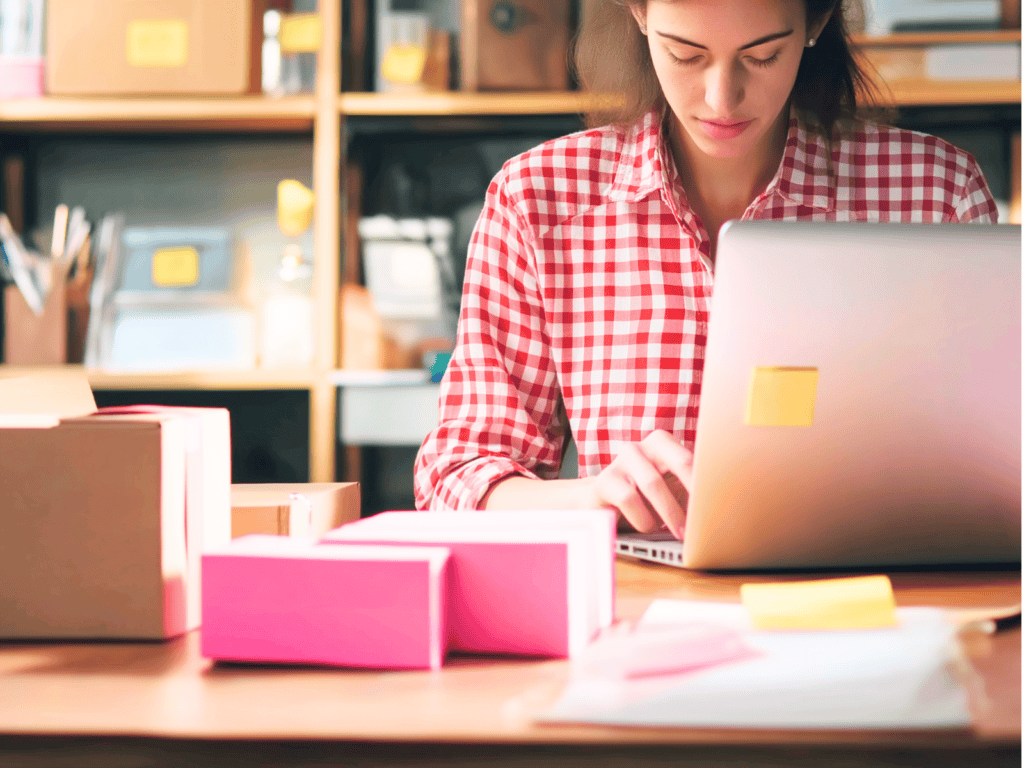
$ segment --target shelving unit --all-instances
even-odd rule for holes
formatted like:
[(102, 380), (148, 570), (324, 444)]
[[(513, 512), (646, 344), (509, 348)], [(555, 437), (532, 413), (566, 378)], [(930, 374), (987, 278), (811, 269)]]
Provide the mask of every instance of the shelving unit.
[[(611, 96), (577, 92), (557, 93), (432, 93), (408, 95), (340, 92), (341, 0), (319, 0), (323, 24), (323, 54), (319, 57), (316, 94), (276, 99), (260, 97), (212, 98), (45, 98), (0, 101), (0, 134), (53, 133), (256, 133), (311, 134), (313, 142), (314, 228), (315, 266), (312, 288), (318, 329), (315, 364), (305, 371), (216, 371), (167, 374), (124, 374), (64, 366), (44, 370), (69, 375), (85, 374), (96, 389), (258, 390), (307, 389), (310, 396), (310, 480), (334, 480), (337, 410), (336, 385), (332, 378), (337, 362), (339, 284), (343, 275), (354, 274), (344, 266), (342, 242), (347, 237), (345, 211), (348, 166), (344, 137), (347, 118), (516, 118), (581, 114)], [(1020, 104), (1021, 86), (1018, 81), (899, 81), (885, 84), (896, 106)], [(1021, 42), (1020, 30), (947, 34), (908, 34), (857, 41), (866, 48), (961, 43)], [(0, 366), (0, 377), (36, 373), (45, 369)]]
[(238, 132), (259, 131), (270, 132), (313, 133), (317, 104), (313, 97), (287, 97), (276, 99), (254, 96), (223, 98), (87, 98), (53, 97), (0, 101), (0, 123), (6, 131), (58, 131), (153, 131), (186, 132), (199, 131)]
[[(880, 93), (891, 97), (891, 105), (897, 107), (1010, 104), (1019, 104), (1021, 100), (1021, 83), (1019, 79), (965, 80), (896, 79), (883, 82), (876, 78)], [(903, 33), (882, 38), (859, 37), (854, 40), (868, 57), (873, 52), (890, 52), (896, 49), (912, 50), (951, 45), (1021, 44), (1021, 30), (994, 30), (996, 31)]]
[(393, 94), (352, 92), (341, 94), (338, 105), (340, 113), (347, 116), (393, 116), (397, 117), (416, 116), (497, 116), (567, 114), (583, 113), (603, 103), (619, 101), (619, 97), (580, 92), (475, 93), (455, 93)]
[(58, 366), (3, 366), (3, 375), (7, 377), (20, 376), (58, 375), (71, 377), (85, 376), (93, 388), (109, 390), (180, 390), (201, 389), (234, 390), (305, 389), (315, 386), (322, 377), (318, 371), (271, 371), (259, 370), (179, 372), (165, 373), (114, 372), (86, 368), (80, 365)]

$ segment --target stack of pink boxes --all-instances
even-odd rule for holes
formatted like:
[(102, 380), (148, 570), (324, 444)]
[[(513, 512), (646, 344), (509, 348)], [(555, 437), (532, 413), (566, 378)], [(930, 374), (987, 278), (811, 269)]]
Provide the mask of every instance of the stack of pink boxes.
[(320, 540), (272, 536), (244, 536), (203, 555), (202, 653), (209, 658), (229, 661), (299, 663), (396, 669), (439, 668), (449, 650), (477, 653), (556, 657), (573, 657), (613, 621), (615, 516), (608, 510), (577, 511), (469, 512), (387, 512), (331, 530)]

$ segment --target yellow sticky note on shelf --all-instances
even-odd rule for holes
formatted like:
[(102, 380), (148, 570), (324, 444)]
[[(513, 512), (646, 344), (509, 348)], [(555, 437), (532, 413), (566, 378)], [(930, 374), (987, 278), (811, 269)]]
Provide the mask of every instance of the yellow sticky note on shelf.
[(188, 24), (183, 19), (135, 19), (128, 22), (126, 55), (129, 65), (140, 67), (163, 67), (172, 68), (185, 66), (188, 58)]
[(310, 225), (312, 221), (315, 196), (313, 191), (297, 180), (287, 179), (279, 182), (277, 189), (278, 194), (277, 217), (279, 227), (287, 236), (296, 237), (302, 234)]
[(316, 13), (300, 13), (298, 14), (287, 14), (282, 17), (279, 33), (279, 45), (282, 53), (317, 53), (321, 48), (323, 32), (320, 16)]
[(185, 246), (172, 248), (159, 249), (153, 253), (151, 267), (151, 276), (153, 284), (159, 287), (185, 287), (195, 285), (199, 279), (199, 255), (195, 248)]
[(403, 45), (393, 45), (385, 52), (381, 65), (381, 74), (384, 79), (396, 83), (402, 83), (409, 84), (421, 81), (426, 63), (427, 52), (425, 47), (405, 44)]
[(895, 601), (890, 580), (884, 575), (780, 583), (746, 584), (741, 586), (741, 601), (748, 610), (755, 628), (763, 630), (825, 630), (866, 629), (896, 626)]
[(745, 424), (752, 426), (809, 426), (813, 424), (818, 374), (818, 369), (814, 367), (755, 367), (752, 376)]

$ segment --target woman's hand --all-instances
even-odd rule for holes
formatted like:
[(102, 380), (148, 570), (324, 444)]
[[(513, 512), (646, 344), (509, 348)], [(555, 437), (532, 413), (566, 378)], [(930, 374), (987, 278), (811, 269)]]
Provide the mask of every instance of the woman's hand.
[(586, 509), (605, 508), (615, 510), (621, 518), (638, 531), (648, 532), (667, 527), (677, 539), (682, 537), (692, 473), (692, 454), (672, 433), (657, 429), (641, 441), (626, 445), (608, 467), (596, 476), (577, 479), (543, 480), (514, 476), (503, 479), (490, 488), (480, 502), (480, 508), (489, 510), (544, 509)]
[(623, 519), (639, 532), (650, 532), (666, 527), (678, 539), (682, 539), (689, 491), (692, 483), (692, 454), (672, 433), (657, 429), (638, 443), (627, 444), (607, 468), (590, 480), (591, 490), (600, 506), (616, 509)]

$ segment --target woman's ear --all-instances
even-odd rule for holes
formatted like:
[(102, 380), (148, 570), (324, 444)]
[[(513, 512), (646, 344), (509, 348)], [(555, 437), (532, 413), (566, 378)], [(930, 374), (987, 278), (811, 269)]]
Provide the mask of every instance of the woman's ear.
[(839, 3), (837, 2), (832, 8), (808, 24), (807, 33), (807, 38), (817, 40), (833, 14), (836, 10)]
[(628, 3), (628, 6), (639, 27), (641, 33), (645, 36), (647, 35), (646, 13), (646, 3)]

